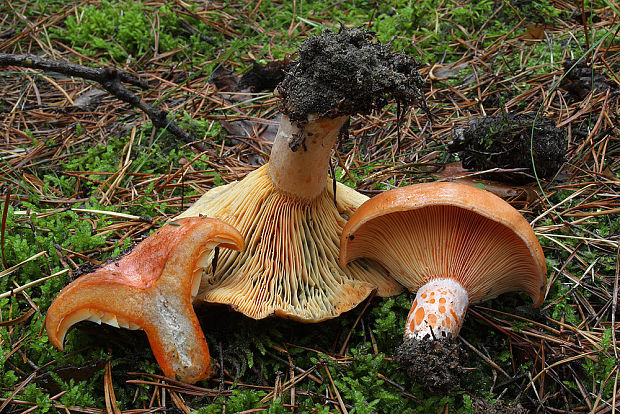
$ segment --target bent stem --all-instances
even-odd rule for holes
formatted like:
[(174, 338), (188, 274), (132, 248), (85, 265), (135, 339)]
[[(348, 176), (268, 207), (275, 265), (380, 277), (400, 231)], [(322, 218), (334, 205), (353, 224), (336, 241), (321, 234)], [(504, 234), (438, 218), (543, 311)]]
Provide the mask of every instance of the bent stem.
[(433, 339), (455, 337), (459, 334), (469, 302), (469, 295), (463, 286), (453, 278), (436, 278), (426, 283), (418, 290), (407, 319), (404, 335), (405, 339)]

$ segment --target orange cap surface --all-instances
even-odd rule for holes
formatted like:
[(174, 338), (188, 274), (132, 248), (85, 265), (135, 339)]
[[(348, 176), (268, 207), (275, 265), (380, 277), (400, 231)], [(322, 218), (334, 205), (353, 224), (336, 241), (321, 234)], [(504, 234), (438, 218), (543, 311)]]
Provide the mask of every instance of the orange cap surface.
[(210, 359), (207, 344), (192, 305), (192, 298), (198, 290), (202, 268), (201, 264), (214, 248), (219, 245), (237, 250), (243, 248), (243, 238), (233, 227), (219, 220), (202, 217), (194, 217), (167, 224), (140, 243), (130, 252), (120, 258), (76, 279), (61, 291), (48, 310), (46, 318), (46, 328), (51, 344), (62, 350), (64, 338), (69, 328), (84, 319), (130, 329), (142, 329), (146, 332), (154, 354), (165, 375), (188, 382), (194, 382), (207, 376), (210, 371)]

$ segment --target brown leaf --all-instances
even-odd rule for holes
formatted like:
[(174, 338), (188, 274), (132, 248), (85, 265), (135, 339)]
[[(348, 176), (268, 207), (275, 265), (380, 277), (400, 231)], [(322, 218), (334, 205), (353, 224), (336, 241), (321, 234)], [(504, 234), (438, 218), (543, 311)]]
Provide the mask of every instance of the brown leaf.
[(529, 23), (527, 24), (526, 25), (526, 33), (525, 38), (528, 39), (532, 39), (541, 40), (545, 38), (545, 26), (541, 24), (537, 23)]

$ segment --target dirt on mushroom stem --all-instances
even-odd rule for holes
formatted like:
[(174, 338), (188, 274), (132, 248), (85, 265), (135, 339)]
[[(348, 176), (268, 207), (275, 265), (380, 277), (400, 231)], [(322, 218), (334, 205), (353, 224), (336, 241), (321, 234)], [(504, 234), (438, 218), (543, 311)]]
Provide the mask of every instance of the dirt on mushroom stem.
[(320, 35), (309, 38), (300, 46), (297, 61), (276, 89), (276, 93), (280, 98), (279, 104), (281, 111), (302, 128), (308, 121), (309, 116), (314, 115), (318, 118), (335, 118), (348, 115), (363, 114), (385, 106), (391, 99), (407, 107), (417, 102), (426, 111), (424, 96), (420, 89), (423, 85), (423, 81), (417, 69), (419, 64), (407, 55), (391, 52), (389, 46), (374, 41), (374, 33), (361, 29), (342, 29), (337, 33), (327, 30)]
[(395, 358), (401, 368), (422, 388), (434, 394), (442, 394), (459, 387), (462, 376), (465, 372), (460, 362), (466, 358), (466, 354), (458, 342), (456, 338), (448, 337), (436, 338), (438, 339), (426, 338), (421, 340), (411, 337), (405, 339), (403, 343), (396, 348)]
[(456, 339), (461, 329), (469, 302), (468, 293), (457, 280), (446, 278), (437, 278), (430, 281), (417, 290), (405, 328), (404, 341), (396, 350), (395, 357), (401, 368), (424, 389), (434, 393), (442, 393), (459, 386), (461, 377), (465, 373), (460, 362), (464, 353)]

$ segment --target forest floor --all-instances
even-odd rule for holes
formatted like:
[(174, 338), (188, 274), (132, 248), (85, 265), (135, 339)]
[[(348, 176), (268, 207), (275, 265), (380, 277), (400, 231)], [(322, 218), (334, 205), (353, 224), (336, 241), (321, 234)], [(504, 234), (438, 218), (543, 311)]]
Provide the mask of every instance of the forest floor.
[[(52, 70), (37, 70), (14, 64), (1, 67), (0, 79), (0, 412), (119, 413), (181, 412), (218, 413), (290, 412), (395, 413), (483, 412), (613, 413), (620, 405), (617, 304), (620, 252), (620, 40), (620, 4), (612, 0), (587, 2), (494, 0), (436, 0), (380, 2), (268, 1), (247, 2), (14, 0), (0, 3), (0, 54), (24, 54), (97, 68), (113, 67), (140, 80), (124, 86), (152, 106), (167, 111), (184, 135), (156, 126), (143, 110), (122, 101), (94, 81)], [(393, 187), (436, 180), (461, 181), (495, 192), (524, 214), (537, 234), (547, 260), (546, 300), (536, 309), (526, 295), (514, 292), (471, 307), (460, 335), (466, 370), (460, 385), (444, 395), (431, 395), (399, 369), (392, 356), (402, 337), (411, 295), (370, 299), (339, 318), (310, 326), (276, 318), (254, 321), (218, 305), (197, 310), (216, 366), (214, 377), (191, 386), (163, 377), (143, 333), (84, 322), (68, 333), (64, 352), (49, 344), (43, 324), (52, 299), (86, 266), (94, 266), (124, 251), (188, 207), (210, 188), (238, 180), (267, 161), (279, 118), (277, 100), (272, 91), (304, 38), (342, 27), (368, 27), (378, 38), (419, 61), (428, 112), (416, 106), (398, 118), (396, 104), (351, 120), (348, 140), (341, 141), (333, 158), (335, 178), (369, 196)], [(472, 134), (483, 116), (500, 120), (500, 135), (495, 128)], [(514, 121), (519, 125), (509, 133), (501, 129)], [(536, 150), (550, 135), (556, 142)]]

